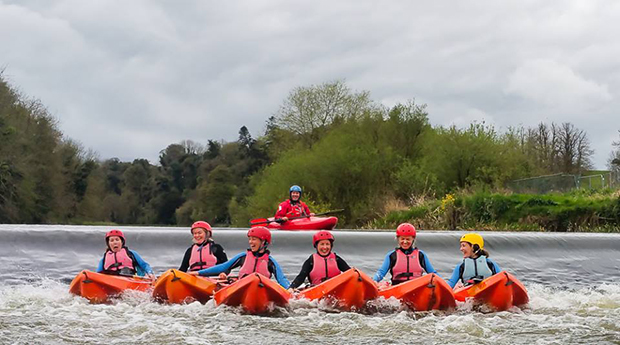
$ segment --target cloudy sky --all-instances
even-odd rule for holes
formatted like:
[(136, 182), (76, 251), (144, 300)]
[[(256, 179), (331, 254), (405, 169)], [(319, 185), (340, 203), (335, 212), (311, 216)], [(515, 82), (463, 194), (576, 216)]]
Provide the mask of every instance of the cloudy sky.
[(486, 121), (502, 130), (513, 125), (533, 126), (540, 122), (571, 122), (588, 133), (595, 151), (594, 164), (603, 169), (620, 128), (620, 1), (496, 1), (278, 1), (123, 1), (43, 0), (21, 1), (0, 0), (0, 64), (8, 81), (28, 96), (40, 99), (58, 120), (63, 134), (98, 152), (101, 158), (118, 157), (125, 161), (140, 157), (156, 162), (159, 151), (169, 144), (188, 139), (203, 143), (210, 139), (236, 140), (239, 127), (246, 125), (255, 137), (263, 132), (266, 119), (275, 113), (292, 88), (343, 79), (352, 90), (370, 90), (372, 99), (388, 106), (411, 99), (427, 104), (432, 124), (465, 126), (474, 121)]

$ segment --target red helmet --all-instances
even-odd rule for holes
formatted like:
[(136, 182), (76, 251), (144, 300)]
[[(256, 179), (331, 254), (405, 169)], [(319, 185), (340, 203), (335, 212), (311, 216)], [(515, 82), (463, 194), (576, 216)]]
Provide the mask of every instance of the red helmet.
[(254, 227), (249, 230), (247, 234), (248, 237), (256, 237), (267, 242), (269, 244), (271, 244), (271, 234), (268, 228), (260, 226), (258, 227)]
[(408, 223), (402, 223), (397, 227), (396, 232), (396, 236), (411, 236), (416, 237), (416, 230), (414, 226), (412, 224)]
[(190, 230), (192, 233), (193, 235), (193, 229), (198, 228), (202, 228), (210, 232), (208, 233), (212, 233), (212, 230), (211, 225), (204, 221), (197, 221), (193, 223)]
[(333, 246), (334, 239), (335, 240), (333, 235), (328, 231), (324, 230), (322, 230), (314, 234), (313, 239), (313, 245), (316, 249), (317, 243), (321, 240), (330, 240)]
[(120, 237), (124, 245), (125, 241), (125, 237), (123, 233), (119, 230), (114, 229), (107, 232), (105, 238), (107, 244), (109, 237), (113, 236), (117, 236)]

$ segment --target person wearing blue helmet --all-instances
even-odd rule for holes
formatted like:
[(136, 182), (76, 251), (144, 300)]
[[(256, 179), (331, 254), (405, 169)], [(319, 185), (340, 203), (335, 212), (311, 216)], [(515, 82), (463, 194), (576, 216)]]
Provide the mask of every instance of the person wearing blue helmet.
[(292, 185), (289, 190), (289, 199), (279, 204), (278, 210), (275, 215), (275, 219), (280, 219), (285, 222), (290, 218), (294, 217), (307, 216), (313, 216), (308, 207), (302, 200), (301, 202), (302, 191), (301, 187), (297, 185)]

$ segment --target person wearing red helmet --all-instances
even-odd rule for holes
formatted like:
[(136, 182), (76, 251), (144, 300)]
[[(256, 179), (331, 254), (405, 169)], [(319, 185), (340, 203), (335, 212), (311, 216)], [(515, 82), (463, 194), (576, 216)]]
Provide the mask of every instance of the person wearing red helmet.
[(107, 248), (103, 256), (98, 265), (97, 272), (108, 274), (134, 276), (132, 275), (146, 276), (153, 280), (155, 279), (153, 272), (149, 264), (141, 258), (141, 256), (135, 251), (128, 249), (125, 244), (125, 237), (121, 230), (110, 230), (105, 237)]
[(389, 271), (392, 276), (391, 282), (393, 286), (421, 276), (426, 272), (428, 274), (433, 273), (437, 273), (431, 264), (426, 254), (415, 246), (416, 232), (415, 227), (409, 223), (401, 223), (396, 230), (396, 237), (399, 245), (395, 250), (388, 252), (382, 265), (378, 270), (374, 277), (375, 282), (380, 282)]
[(323, 230), (314, 234), (312, 241), (313, 245), (316, 249), (316, 253), (312, 254), (304, 263), (300, 272), (290, 285), (290, 289), (297, 289), (307, 278), (311, 285), (317, 285), (324, 281), (336, 276), (341, 273), (350, 269), (350, 266), (340, 257), (332, 251), (334, 241), (334, 237), (329, 231)]
[(273, 276), (282, 287), (288, 288), (290, 284), (276, 260), (270, 254), (268, 247), (272, 242), (271, 232), (265, 227), (251, 227), (247, 234), (250, 248), (246, 252), (240, 253), (226, 262), (199, 271), (189, 272), (193, 275), (210, 276), (218, 275), (222, 279), (226, 279), (227, 275), (235, 268), (239, 268), (239, 279), (245, 276), (256, 272), (270, 278)]
[(193, 223), (190, 230), (193, 237), (193, 244), (186, 251), (179, 270), (184, 272), (191, 271), (195, 271), (211, 267), (228, 261), (227, 256), (222, 246), (216, 243), (212, 239), (212, 228), (206, 221), (198, 221)]
[(278, 210), (275, 215), (275, 219), (279, 219), (283, 222), (287, 222), (289, 218), (295, 217), (306, 216), (312, 216), (315, 214), (310, 212), (309, 208), (302, 200), (301, 202), (302, 190), (300, 186), (294, 185), (289, 188), (289, 199), (286, 200), (279, 205)]

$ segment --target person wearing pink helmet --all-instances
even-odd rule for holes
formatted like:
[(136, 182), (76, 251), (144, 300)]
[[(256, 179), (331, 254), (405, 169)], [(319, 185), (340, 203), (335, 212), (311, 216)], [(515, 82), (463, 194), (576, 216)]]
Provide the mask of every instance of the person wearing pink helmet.
[(222, 246), (215, 243), (212, 239), (212, 228), (206, 221), (198, 221), (193, 223), (190, 230), (193, 237), (193, 244), (186, 251), (179, 270), (184, 272), (191, 271), (195, 271), (211, 267), (228, 261), (227, 256)]
[(313, 245), (316, 249), (316, 253), (312, 254), (304, 263), (300, 272), (290, 285), (290, 289), (297, 289), (307, 278), (311, 285), (317, 285), (324, 281), (336, 276), (341, 273), (350, 269), (350, 266), (340, 257), (332, 251), (334, 241), (334, 237), (329, 231), (323, 230), (314, 234), (312, 241)]
[(135, 251), (128, 249), (125, 244), (125, 237), (121, 230), (110, 230), (105, 237), (107, 248), (103, 256), (98, 265), (97, 272), (107, 274), (133, 276), (133, 275), (146, 276), (154, 281), (155, 278), (153, 272), (149, 264), (141, 258), (141, 256)]
[(395, 250), (391, 251), (387, 254), (383, 263), (374, 276), (375, 282), (380, 282), (389, 271), (392, 277), (391, 281), (393, 286), (421, 276), (426, 272), (428, 274), (433, 273), (437, 273), (431, 264), (426, 254), (415, 246), (416, 230), (412, 224), (408, 223), (401, 223), (396, 230), (396, 237), (399, 245)]
[(240, 268), (238, 275), (240, 279), (252, 273), (258, 273), (270, 278), (274, 277), (281, 286), (285, 288), (289, 287), (290, 283), (284, 274), (280, 266), (277, 262), (270, 254), (268, 247), (272, 242), (272, 237), (268, 228), (260, 226), (250, 228), (247, 234), (250, 248), (245, 252), (240, 253), (226, 262), (198, 271), (189, 272), (193, 275), (210, 276), (218, 275), (222, 279), (226, 279), (228, 274), (235, 268)]

